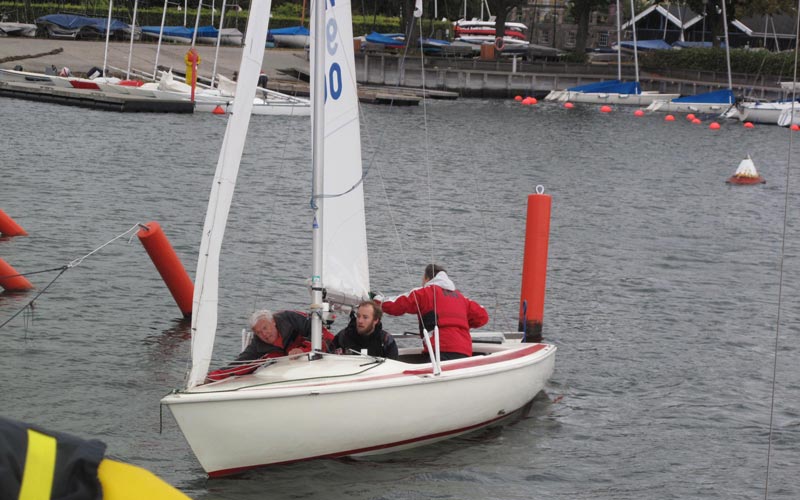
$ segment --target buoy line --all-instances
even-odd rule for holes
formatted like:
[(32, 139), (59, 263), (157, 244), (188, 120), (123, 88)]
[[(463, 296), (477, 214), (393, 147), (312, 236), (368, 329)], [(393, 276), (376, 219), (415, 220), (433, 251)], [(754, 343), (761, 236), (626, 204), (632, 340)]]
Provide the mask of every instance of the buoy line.
[(139, 228), (141, 224), (137, 223), (129, 229), (96, 248), (87, 254), (73, 260), (67, 264), (59, 267), (42, 270), (16, 275), (17, 276), (22, 276), (56, 271), (60, 271), (50, 282), (31, 299), (18, 310), (2, 323), (0, 323), (0, 329), (1, 329), (24, 311), (28, 309), (33, 309), (34, 302), (44, 293), (68, 270), (78, 266), (83, 262), (83, 260), (97, 252), (106, 246), (132, 232)]

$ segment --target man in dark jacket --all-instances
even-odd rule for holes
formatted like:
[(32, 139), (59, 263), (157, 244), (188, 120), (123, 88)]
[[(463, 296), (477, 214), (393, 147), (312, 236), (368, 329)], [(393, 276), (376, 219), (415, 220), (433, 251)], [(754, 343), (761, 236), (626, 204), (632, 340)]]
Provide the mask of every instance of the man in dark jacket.
[(340, 331), (333, 340), (332, 351), (338, 354), (352, 354), (351, 351), (360, 352), (365, 348), (368, 355), (398, 360), (398, 348), (394, 339), (388, 332), (384, 331), (381, 323), (382, 309), (374, 302), (370, 300), (360, 303), (355, 313), (351, 315), (351, 319), (347, 327)]
[[(259, 361), (254, 363), (242, 363), (247, 361), (267, 359), (289, 355), (299, 354), (311, 351), (311, 319), (305, 314), (294, 311), (286, 310), (273, 313), (268, 310), (260, 310), (253, 313), (250, 318), (249, 325), (254, 335), (252, 339), (246, 347), (237, 357), (234, 363), (224, 368), (210, 372), (208, 376), (209, 381), (217, 381), (235, 375), (243, 375), (251, 373), (263, 363)], [(333, 339), (333, 335), (323, 328), (323, 351), (329, 352), (329, 346)]]

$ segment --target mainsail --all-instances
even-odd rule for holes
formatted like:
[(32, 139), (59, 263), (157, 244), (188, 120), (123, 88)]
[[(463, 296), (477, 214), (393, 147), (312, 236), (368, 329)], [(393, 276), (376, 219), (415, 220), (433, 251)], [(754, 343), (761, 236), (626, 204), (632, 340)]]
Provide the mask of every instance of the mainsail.
[(253, 0), (250, 7), (250, 13), (239, 72), (236, 96), (228, 122), (216, 170), (204, 224), (195, 280), (192, 321), (192, 366), (187, 382), (187, 389), (203, 383), (209, 369), (217, 324), (219, 261), (222, 242), (248, 128), (258, 79), (261, 70), (272, 0)]
[[(324, 118), (324, 174), (322, 195), (315, 200), (317, 204), (324, 205), (324, 210), (319, 210), (319, 224), (322, 230), (323, 246), (322, 284), (329, 294), (335, 293), (355, 298), (366, 298), (369, 291), (369, 276), (363, 191), (359, 115), (355, 68), (352, 64), (354, 46), (349, 1), (325, 0), (325, 50), (324, 77), (325, 95)], [(314, 82), (315, 37), (311, 39), (311, 81)], [(312, 18), (312, 33), (316, 32), (315, 19)]]

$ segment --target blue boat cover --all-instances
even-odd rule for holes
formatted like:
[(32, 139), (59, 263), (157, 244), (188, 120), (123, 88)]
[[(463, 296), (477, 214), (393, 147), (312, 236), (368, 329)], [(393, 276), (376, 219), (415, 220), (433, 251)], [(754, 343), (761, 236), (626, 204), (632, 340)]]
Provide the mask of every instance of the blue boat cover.
[[(106, 29), (107, 22), (107, 18), (95, 18), (69, 14), (51, 14), (36, 19), (36, 24), (54, 24), (65, 29), (78, 29), (88, 27), (104, 33)], [(111, 24), (111, 31), (124, 29), (128, 29), (129, 25), (116, 19), (112, 19)]]
[(296, 26), (294, 27), (289, 27), (274, 29), (269, 29), (269, 34), (272, 35), (278, 34), (279, 35), (294, 35), (309, 36), (310, 34), (309, 29), (303, 26)]
[[(681, 41), (677, 41), (672, 44), (672, 48), (712, 48), (712, 42), (693, 42)], [(723, 41), (720, 45), (720, 48), (725, 48), (726, 45)]]
[(672, 99), (671, 102), (682, 103), (697, 103), (720, 104), (733, 104), (735, 100), (732, 90), (724, 89), (726, 90), (721, 90), (704, 93), (688, 96)]
[(402, 47), (405, 43), (403, 39), (398, 39), (398, 37), (402, 37), (402, 34), (384, 34), (373, 32), (365, 36), (366, 41), (372, 43), (381, 44), (393, 47)]
[[(167, 36), (191, 39), (193, 36), (194, 28), (179, 26), (164, 26), (163, 35)], [(212, 26), (203, 26), (197, 28), (197, 36), (200, 37), (215, 38), (219, 35), (217, 29)], [(142, 32), (158, 35), (161, 28), (160, 26), (142, 26)]]
[(638, 82), (626, 82), (618, 80), (609, 80), (595, 83), (582, 85), (566, 89), (569, 91), (587, 93), (613, 93), (634, 95), (641, 94), (641, 89)]
[[(637, 50), (647, 51), (650, 50), (668, 50), (672, 48), (668, 43), (661, 39), (657, 39), (653, 40), (638, 40), (636, 46)], [(620, 43), (621, 47), (633, 50), (635, 44), (631, 41), (622, 41)]]

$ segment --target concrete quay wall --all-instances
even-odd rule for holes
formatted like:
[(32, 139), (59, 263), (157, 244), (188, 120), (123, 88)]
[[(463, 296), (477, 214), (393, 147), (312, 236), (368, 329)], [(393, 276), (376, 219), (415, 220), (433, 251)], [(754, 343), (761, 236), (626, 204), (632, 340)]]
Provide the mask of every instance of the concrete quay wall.
[[(422, 87), (423, 79), (427, 88), (457, 92), (463, 97), (487, 97), (506, 98), (518, 95), (542, 95), (552, 90), (617, 78), (617, 65), (585, 65), (550, 63), (527, 63), (504, 60), (500, 61), (463, 60), (426, 58), (424, 76), (418, 57), (401, 62), (395, 55), (373, 54), (360, 54), (356, 56), (357, 76), (359, 84)], [(669, 75), (641, 72), (640, 79), (643, 90), (688, 95), (727, 88), (727, 76), (711, 72), (686, 71)], [(766, 78), (744, 75), (736, 75), (733, 79), (734, 94), (763, 99), (778, 99), (781, 95), (779, 84)], [(635, 80), (635, 69), (627, 66), (623, 69), (623, 79)]]

